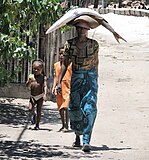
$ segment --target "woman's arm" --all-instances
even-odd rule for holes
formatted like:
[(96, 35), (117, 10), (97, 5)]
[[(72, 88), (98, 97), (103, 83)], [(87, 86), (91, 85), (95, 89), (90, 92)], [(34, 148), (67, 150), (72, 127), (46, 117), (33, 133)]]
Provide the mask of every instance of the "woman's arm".
[(95, 64), (97, 72), (98, 74), (98, 70), (99, 58), (98, 54), (99, 50), (99, 46), (98, 46), (95, 51)]

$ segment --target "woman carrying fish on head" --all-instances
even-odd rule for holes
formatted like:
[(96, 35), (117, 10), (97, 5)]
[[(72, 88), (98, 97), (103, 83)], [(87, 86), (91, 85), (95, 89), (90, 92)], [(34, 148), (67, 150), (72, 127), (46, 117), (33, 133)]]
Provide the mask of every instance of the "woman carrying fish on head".
[(96, 107), (97, 102), (98, 80), (98, 57), (99, 45), (97, 41), (89, 38), (88, 39), (87, 34), (89, 29), (97, 27), (101, 24), (110, 31), (112, 32), (116, 40), (119, 42), (118, 40), (121, 39), (125, 41), (119, 34), (115, 32), (113, 28), (103, 19), (101, 17), (100, 22), (87, 15), (82, 15), (70, 22), (74, 26), (76, 27), (77, 37), (66, 41), (65, 45), (64, 60), (62, 64), (62, 68), (57, 87), (57, 91), (60, 95), (61, 91), (61, 82), (65, 74), (70, 60), (71, 60), (72, 64), (72, 75), (71, 82), (70, 99), (69, 106), (68, 111), (69, 109), (70, 125), (71, 129), (74, 131), (76, 136), (75, 141), (73, 144), (74, 147), (80, 147), (81, 145), (80, 139), (80, 135), (83, 135), (82, 138), (83, 145), (82, 150), (85, 152), (90, 152), (91, 148), (90, 144), (91, 136), (97, 112), (97, 105)]

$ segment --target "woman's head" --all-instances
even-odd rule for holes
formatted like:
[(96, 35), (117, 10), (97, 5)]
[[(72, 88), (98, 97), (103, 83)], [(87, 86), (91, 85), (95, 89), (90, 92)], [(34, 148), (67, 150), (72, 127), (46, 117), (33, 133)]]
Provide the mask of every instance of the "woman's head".
[(74, 24), (74, 25), (76, 28), (77, 33), (79, 37), (86, 37), (89, 29), (90, 29), (88, 23), (84, 21), (80, 21)]
[(83, 36), (84, 37), (85, 36), (86, 38), (89, 29), (90, 29), (89, 23), (81, 17), (77, 18), (76, 18), (73, 23), (73, 24), (76, 28), (76, 30), (78, 34), (78, 36)]
[(38, 75), (42, 73), (43, 71), (43, 61), (41, 60), (34, 60), (33, 63), (32, 67), (33, 69), (33, 73), (36, 75)]

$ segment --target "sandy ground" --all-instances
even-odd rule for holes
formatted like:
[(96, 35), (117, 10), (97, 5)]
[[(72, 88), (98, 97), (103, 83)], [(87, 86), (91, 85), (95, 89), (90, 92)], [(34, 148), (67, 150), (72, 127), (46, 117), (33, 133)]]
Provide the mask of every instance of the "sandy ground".
[(65, 133), (61, 132), (57, 132), (61, 125), (57, 109), (56, 104), (50, 101), (44, 103), (41, 122), (41, 130), (37, 131), (32, 130), (33, 127), (30, 123), (26, 106), (28, 103), (28, 99), (0, 99), (0, 159), (20, 159), (24, 160), (29, 159), (56, 160), (61, 159), (98, 160), (149, 160), (149, 99), (149, 69), (149, 23), (148, 18), (143, 17), (141, 18), (129, 16), (121, 16), (110, 14), (106, 15), (103, 15), (115, 29), (119, 33), (127, 40), (127, 43), (121, 41), (120, 45), (117, 43), (110, 32), (106, 31), (103, 27), (99, 27), (95, 30), (91, 30), (89, 36), (98, 40), (100, 44), (100, 64), (99, 69), (100, 75), (99, 79), (98, 106), (98, 113), (94, 128), (91, 142), (92, 148), (92, 152), (88, 154), (83, 153), (80, 149), (75, 149), (71, 147), (72, 143), (74, 139), (74, 135), (72, 131)]

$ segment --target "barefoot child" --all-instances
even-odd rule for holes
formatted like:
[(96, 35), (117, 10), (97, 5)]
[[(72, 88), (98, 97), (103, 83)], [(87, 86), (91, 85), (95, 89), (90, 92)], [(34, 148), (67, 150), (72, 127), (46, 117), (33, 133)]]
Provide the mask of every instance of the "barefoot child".
[[(36, 124), (35, 125), (34, 129), (37, 130), (39, 129), (39, 125), (41, 117), (41, 109), (43, 104), (44, 103), (42, 102), (47, 100), (47, 77), (43, 75), (43, 61), (41, 60), (37, 60), (33, 61), (32, 67), (33, 69), (33, 74), (30, 74), (28, 79), (26, 83), (26, 86), (29, 87), (31, 92), (29, 104), (29, 110), (33, 116), (32, 120), (32, 124)], [(37, 110), (37, 111), (35, 114), (34, 108), (36, 104)], [(37, 112), (37, 116), (36, 114)]]
[(60, 48), (59, 51), (59, 61), (54, 64), (55, 75), (54, 76), (54, 81), (52, 91), (53, 96), (55, 94), (56, 96), (56, 100), (57, 104), (61, 119), (62, 123), (62, 126), (59, 131), (67, 131), (68, 129), (68, 105), (69, 101), (70, 87), (70, 83), (72, 71), (71, 64), (70, 62), (69, 65), (67, 69), (67, 71), (63, 79), (61, 84), (62, 86), (62, 92), (60, 94), (56, 94), (56, 87), (58, 82), (60, 71), (61, 73), (61, 68), (62, 62), (64, 58), (63, 54), (64, 52), (64, 48)]

